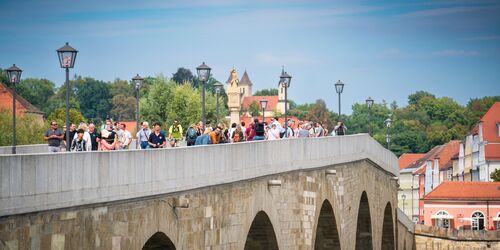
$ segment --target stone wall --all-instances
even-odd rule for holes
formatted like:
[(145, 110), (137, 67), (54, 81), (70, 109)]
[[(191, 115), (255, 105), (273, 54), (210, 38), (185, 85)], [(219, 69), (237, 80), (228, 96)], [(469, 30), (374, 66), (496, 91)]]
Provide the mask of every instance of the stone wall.
[(104, 152), (79, 152), (59, 154), (9, 155), (0, 155), (0, 216), (116, 201), (177, 192), (234, 182), (292, 171), (313, 169), (335, 164), (347, 163), (367, 159), (373, 162), (373, 167), (382, 170), (388, 176), (399, 176), (397, 158), (368, 135), (353, 135), (349, 136), (294, 139), (176, 148), (153, 150), (135, 150)]
[[(339, 246), (343, 249), (355, 249), (361, 239), (369, 237), (373, 244), (373, 249), (388, 249), (382, 246), (382, 238), (394, 240), (395, 230), (388, 236), (382, 229), (384, 221), (396, 226), (397, 184), (390, 175), (371, 161), (363, 160), (308, 170), (298, 170), (174, 193), (53, 210), (0, 217), (0, 249), (141, 249), (151, 236), (161, 231), (177, 249), (259, 249), (259, 246), (272, 246), (273, 238), (278, 249), (315, 249), (315, 244)], [(361, 198), (367, 196), (369, 229), (357, 229)], [(384, 218), (384, 209), (389, 205), (391, 218)], [(275, 238), (269, 237), (270, 232), (274, 232)], [(360, 231), (370, 233), (360, 236)], [(334, 228), (322, 226), (334, 224)], [(155, 244), (161, 244), (157, 238)], [(266, 247), (262, 249), (275, 249), (271, 247)], [(329, 209), (334, 212), (326, 213)]]
[(479, 250), (482, 249), (500, 249), (500, 231), (482, 231), (462, 230), (448, 229), (428, 226), (417, 224), (415, 227), (415, 241), (417, 249), (435, 250), (442, 249)]

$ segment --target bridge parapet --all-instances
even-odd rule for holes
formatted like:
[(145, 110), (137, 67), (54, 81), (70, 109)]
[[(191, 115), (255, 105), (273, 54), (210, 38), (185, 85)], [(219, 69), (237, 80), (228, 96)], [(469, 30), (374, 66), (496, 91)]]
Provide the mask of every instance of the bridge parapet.
[(396, 156), (366, 134), (338, 137), (309, 138), (189, 147), (158, 150), (135, 150), (104, 152), (90, 152), (63, 154), (24, 154), (0, 156), (0, 216), (19, 214), (68, 207), (130, 199), (170, 193), (250, 179), (280, 173), (303, 169), (311, 169), (368, 159), (390, 175), (399, 176)]

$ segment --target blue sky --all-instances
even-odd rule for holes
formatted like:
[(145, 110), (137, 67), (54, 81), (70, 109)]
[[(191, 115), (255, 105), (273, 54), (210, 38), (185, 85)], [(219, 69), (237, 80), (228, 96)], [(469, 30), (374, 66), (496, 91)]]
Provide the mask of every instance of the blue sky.
[(427, 90), (439, 96), (450, 96), (463, 105), (471, 98), (500, 94), (500, 1), (477, 0), (473, 1), (318, 1), (313, 0), (259, 1), (218, 0), (212, 1), (98, 1), (94, 0), (80, 1), (14, 1), (0, 0), (0, 67), (5, 68), (15, 63), (24, 70), (23, 77), (47, 78), (59, 85), (64, 81), (64, 72), (59, 67), (55, 50), (67, 42), (79, 50), (75, 68), (70, 72), (107, 81), (117, 78), (128, 79), (138, 73), (143, 76), (161, 74), (169, 77), (179, 66), (193, 69), (204, 61), (212, 67), (214, 76), (220, 81), (226, 80), (232, 67), (237, 69), (240, 77), (246, 68), (256, 89), (277, 87), (282, 64), (292, 77), (289, 97), (299, 103), (312, 102), (320, 98), (325, 100), (330, 108), (337, 111), (337, 97), (333, 84), (339, 79), (346, 83), (342, 99), (343, 113), (349, 113), (352, 103), (363, 102), (369, 96), (378, 101), (396, 101), (400, 105), (406, 105), (408, 95), (418, 90)]

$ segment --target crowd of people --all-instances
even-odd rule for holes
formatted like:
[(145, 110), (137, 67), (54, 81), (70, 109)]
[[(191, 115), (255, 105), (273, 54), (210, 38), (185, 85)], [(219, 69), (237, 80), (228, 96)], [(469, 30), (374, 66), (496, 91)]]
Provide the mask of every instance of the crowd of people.
[[(154, 122), (151, 129), (147, 121), (141, 122), (136, 134), (137, 141), (136, 148), (145, 149), (156, 149), (170, 147), (176, 147), (184, 145), (190, 146), (229, 143), (238, 143), (248, 141), (275, 140), (291, 138), (321, 137), (330, 135), (335, 136), (346, 135), (347, 129), (340, 120), (331, 132), (322, 124), (318, 122), (296, 121), (289, 118), (287, 127), (280, 122), (278, 117), (271, 119), (270, 124), (254, 119), (248, 126), (244, 121), (239, 124), (233, 123), (229, 129), (222, 123), (215, 126), (208, 124), (204, 128), (202, 122), (191, 124), (187, 129), (185, 134), (180, 123), (176, 119), (166, 130), (162, 130), (162, 123)], [(87, 124), (82, 121), (77, 128), (76, 124), (71, 124), (69, 131), (70, 151), (104, 151), (129, 149), (132, 141), (132, 134), (128, 131), (125, 123), (115, 122), (107, 119), (98, 132), (94, 123)], [(48, 152), (60, 152), (62, 148), (66, 148), (66, 125), (60, 130), (56, 121), (52, 121), (44, 137), (48, 142)]]

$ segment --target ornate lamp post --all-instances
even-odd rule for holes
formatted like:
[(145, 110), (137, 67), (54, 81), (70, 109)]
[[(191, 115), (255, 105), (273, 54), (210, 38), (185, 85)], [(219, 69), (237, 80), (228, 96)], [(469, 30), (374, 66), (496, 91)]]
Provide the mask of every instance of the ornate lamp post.
[(366, 98), (366, 102), (368, 109), (368, 116), (369, 134), (370, 136), (372, 131), (371, 124), (371, 110), (374, 103), (374, 100), (370, 97), (369, 96), (367, 100)]
[(205, 126), (205, 85), (208, 80), (210, 76), (210, 74), (211, 68), (205, 64), (205, 62), (204, 61), (201, 65), (196, 68), (197, 69), (198, 79), (201, 81), (202, 85), (202, 126), (204, 132)]
[[(139, 125), (140, 127), (140, 119), (139, 102), (140, 92), (140, 88), (142, 84), (144, 79), (137, 74), (132, 79), (132, 81), (134, 84), (136, 92), (136, 130), (138, 131), (140, 130)], [(135, 144), (138, 145), (138, 142)]]
[(78, 52), (66, 42), (66, 44), (62, 47), (57, 50), (58, 55), (61, 68), (65, 68), (66, 74), (66, 117), (66, 151), (69, 152), (70, 148), (71, 138), (69, 138), (70, 123), (69, 116), (69, 110), (70, 106), (69, 101), (70, 92), (69, 73), (69, 69), (74, 67), (76, 56)]
[(387, 149), (390, 150), (390, 140), (391, 142), (390, 130), (392, 123), (392, 121), (389, 114), (389, 118), (386, 119), (384, 123), (385, 123), (386, 129), (386, 137)]
[(338, 94), (339, 98), (339, 119), (341, 115), (341, 93), (343, 92), (344, 84), (344, 83), (339, 80), (335, 83), (335, 89)]
[(219, 97), (221, 90), (223, 86), (220, 82), (216, 81), (218, 82), (214, 83), (214, 87), (216, 94), (216, 109), (217, 121), (217, 125), (219, 122)]
[(280, 77), (280, 83), (283, 88), (284, 88), (285, 92), (285, 136), (283, 137), (287, 138), (288, 136), (288, 122), (287, 111), (288, 107), (287, 99), (287, 90), (290, 86), (291, 79), (292, 77), (285, 72), (283, 67), (282, 72), (282, 73)]
[(262, 109), (262, 123), (266, 122), (265, 121), (265, 110), (267, 107), (267, 103), (269, 102), (265, 99), (261, 99), (260, 101), (260, 105)]
[(20, 81), (22, 70), (19, 68), (14, 64), (10, 68), (6, 69), (7, 77), (11, 84), (13, 92), (13, 132), (12, 137), (13, 135), (12, 142), (12, 154), (16, 154), (16, 99), (17, 95), (16, 90), (16, 86)]

